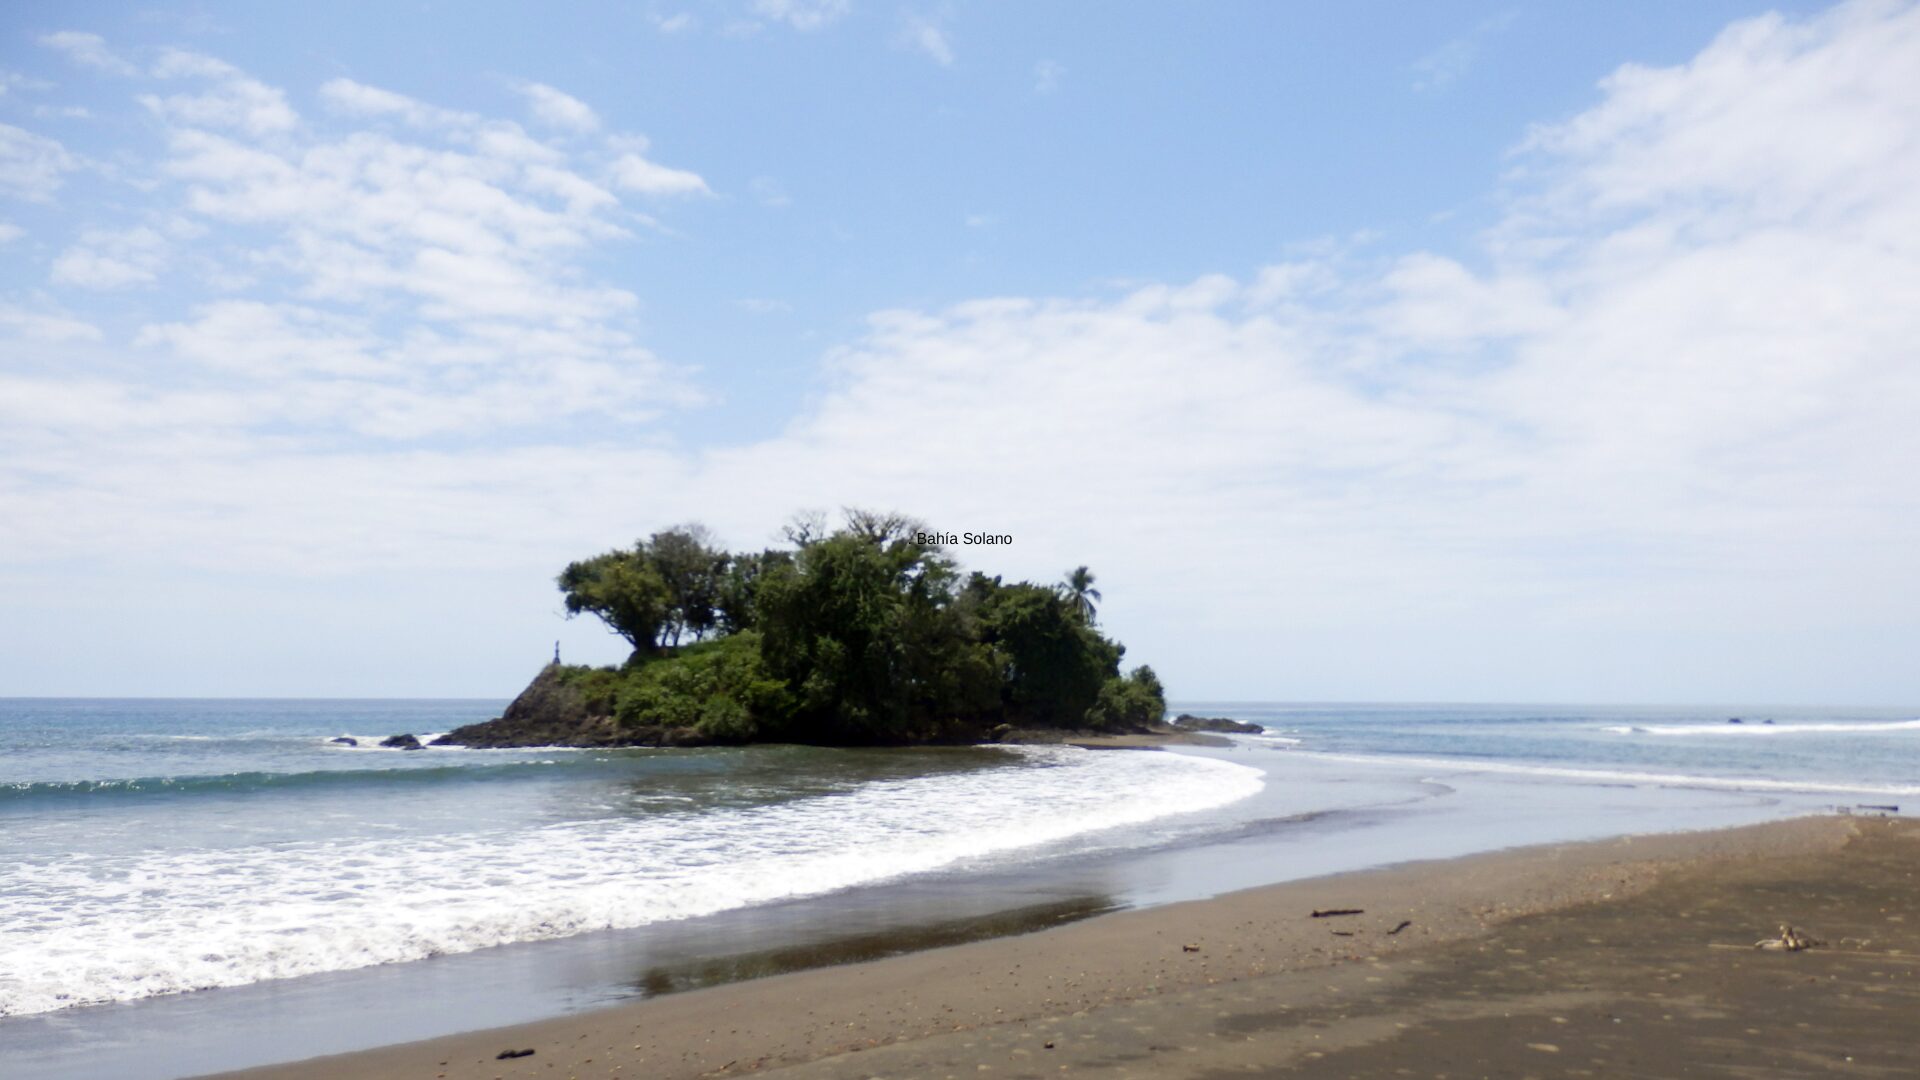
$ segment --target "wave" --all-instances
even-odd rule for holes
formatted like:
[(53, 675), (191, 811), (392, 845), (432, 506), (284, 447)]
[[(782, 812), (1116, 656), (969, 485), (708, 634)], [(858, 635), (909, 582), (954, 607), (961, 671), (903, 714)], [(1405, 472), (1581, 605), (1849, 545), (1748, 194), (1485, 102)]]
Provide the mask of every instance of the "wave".
[(1360, 763), (1439, 768), (1454, 772), (1495, 773), (1603, 784), (1623, 784), (1715, 790), (1776, 793), (1867, 795), (1883, 797), (1920, 796), (1920, 785), (1886, 784), (1863, 784), (1813, 779), (1793, 780), (1618, 770), (1448, 758), (1301, 751), (1302, 756)]
[(604, 929), (629, 928), (839, 890), (1235, 802), (1262, 789), (1263, 773), (1229, 762), (1189, 755), (1095, 753), (1060, 747), (1018, 748), (1026, 766), (878, 781), (847, 792), (775, 804), (542, 826), (502, 832), (99, 856), (51, 855), (22, 863), (0, 875), (0, 1017), (405, 961)]
[(275, 790), (380, 784), (427, 784), (461, 780), (483, 780), (521, 774), (526, 767), (561, 764), (554, 759), (533, 759), (484, 765), (466, 764), (434, 766), (319, 770), (292, 772), (248, 771), (220, 774), (49, 781), (0, 782), (0, 806), (24, 801), (106, 796), (138, 796), (246, 793)]
[(1617, 734), (1645, 734), (1661, 736), (1759, 736), (1809, 734), (1890, 734), (1908, 731), (1920, 731), (1920, 718), (1904, 721), (1779, 723), (1744, 721), (1740, 723), (1707, 723), (1664, 725), (1625, 725), (1607, 726), (1601, 730)]

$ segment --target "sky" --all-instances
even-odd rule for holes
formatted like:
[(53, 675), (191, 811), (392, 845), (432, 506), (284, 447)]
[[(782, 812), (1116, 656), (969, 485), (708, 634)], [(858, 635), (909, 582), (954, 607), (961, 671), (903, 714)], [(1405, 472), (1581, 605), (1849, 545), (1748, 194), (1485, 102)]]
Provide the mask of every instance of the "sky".
[(751, 0), (649, 4), (167, 5), (12, 1), (0, 13), (0, 696), (510, 696), (550, 657), (614, 663), (624, 647), (592, 619), (565, 620), (552, 577), (567, 562), (694, 520), (737, 549), (767, 546), (797, 510), (900, 509), (941, 530), (1011, 533), (1012, 545), (953, 549), (965, 568), (1048, 582), (1085, 563), (1102, 589), (1101, 623), (1180, 700), (1920, 704), (1920, 9), (1912, 4), (1012, 4)]

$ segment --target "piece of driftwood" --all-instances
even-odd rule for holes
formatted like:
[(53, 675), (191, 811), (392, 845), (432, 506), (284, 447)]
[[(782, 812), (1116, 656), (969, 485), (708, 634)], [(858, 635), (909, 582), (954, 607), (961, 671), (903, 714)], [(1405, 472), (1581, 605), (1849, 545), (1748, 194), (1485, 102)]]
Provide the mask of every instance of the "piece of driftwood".
[(1349, 909), (1317, 909), (1312, 911), (1310, 917), (1317, 918), (1358, 915), (1364, 913), (1364, 909), (1353, 908)]
[(1778, 937), (1762, 939), (1754, 943), (1753, 948), (1771, 951), (1780, 951), (1795, 952), (1817, 947), (1824, 946), (1825, 942), (1813, 938), (1786, 924), (1782, 924)]
[(1412, 920), (1404, 920), (1386, 933), (1390, 936), (1396, 935), (1412, 925)]

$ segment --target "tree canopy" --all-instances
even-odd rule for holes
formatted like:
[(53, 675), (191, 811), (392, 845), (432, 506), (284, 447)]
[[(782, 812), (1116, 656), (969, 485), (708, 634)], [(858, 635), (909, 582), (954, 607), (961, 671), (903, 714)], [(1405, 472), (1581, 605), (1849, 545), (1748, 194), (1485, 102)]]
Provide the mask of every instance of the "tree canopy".
[(752, 552), (724, 552), (698, 524), (665, 529), (635, 544), (568, 565), (557, 578), (569, 615), (591, 612), (633, 645), (632, 657), (617, 671), (590, 675), (599, 703), (623, 724), (691, 727), (715, 739), (845, 743), (908, 742), (975, 737), (1001, 724), (1130, 731), (1159, 721), (1165, 709), (1163, 689), (1148, 667), (1121, 676), (1122, 647), (1095, 630), (1093, 574), (1081, 566), (1054, 587), (963, 573), (940, 546), (919, 542), (930, 530), (904, 515), (852, 510), (835, 530), (818, 516), (798, 517), (785, 533), (791, 547)]

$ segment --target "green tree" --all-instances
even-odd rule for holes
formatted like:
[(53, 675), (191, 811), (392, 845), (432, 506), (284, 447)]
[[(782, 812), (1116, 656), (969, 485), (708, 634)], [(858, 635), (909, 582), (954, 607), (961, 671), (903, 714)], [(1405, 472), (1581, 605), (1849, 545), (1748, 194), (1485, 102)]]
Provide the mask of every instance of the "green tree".
[(557, 578), (569, 618), (586, 611), (600, 617), (612, 631), (627, 639), (637, 653), (656, 651), (673, 606), (668, 586), (641, 551), (616, 549), (591, 558), (569, 564)]
[(756, 608), (768, 671), (793, 686), (799, 722), (825, 741), (893, 740), (912, 737), (946, 710), (942, 687), (959, 680), (965, 659), (954, 654), (964, 643), (959, 622), (948, 613), (956, 576), (952, 562), (936, 551), (911, 542), (911, 529), (862, 518), (824, 538), (810, 540), (788, 563), (772, 566), (761, 577)]
[(984, 639), (1004, 660), (1005, 696), (1011, 715), (1019, 721), (1057, 727), (1078, 727), (1097, 698), (1104, 682), (1117, 674), (1122, 650), (1090, 628), (1068, 601), (1053, 589), (1023, 583), (995, 588), (982, 604), (981, 619)]
[(1095, 577), (1084, 564), (1069, 572), (1060, 587), (1062, 595), (1084, 622), (1090, 625), (1095, 624), (1096, 604), (1103, 599), (1100, 591), (1094, 588)]
[(680, 646), (684, 635), (701, 640), (717, 627), (719, 620), (718, 606), (730, 556), (715, 545), (710, 531), (700, 524), (687, 524), (656, 532), (638, 548), (666, 586), (669, 602), (665, 625), (665, 645)]
[(1125, 678), (1115, 676), (1104, 682), (1094, 706), (1086, 714), (1086, 726), (1109, 731), (1138, 731), (1150, 728), (1163, 720), (1166, 710), (1163, 685), (1149, 666), (1141, 665)]
[(754, 628), (758, 623), (758, 599), (761, 582), (771, 567), (791, 566), (793, 555), (786, 551), (770, 549), (757, 553), (740, 553), (730, 556), (725, 573), (720, 582), (716, 610), (719, 632), (733, 634)]

